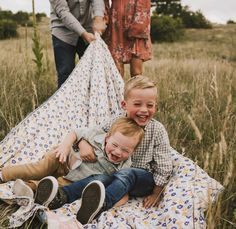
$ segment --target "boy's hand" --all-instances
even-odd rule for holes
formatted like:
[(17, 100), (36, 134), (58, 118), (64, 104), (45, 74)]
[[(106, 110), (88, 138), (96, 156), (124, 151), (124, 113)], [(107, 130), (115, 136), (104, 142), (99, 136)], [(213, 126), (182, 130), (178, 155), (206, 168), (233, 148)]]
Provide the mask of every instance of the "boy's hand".
[(103, 17), (99, 16), (96, 16), (93, 21), (93, 30), (94, 32), (98, 32), (100, 35), (105, 31), (106, 27), (105, 21), (104, 21)]
[(153, 193), (145, 198), (143, 201), (143, 205), (145, 208), (156, 207), (159, 205), (161, 198), (161, 194), (163, 190), (163, 187), (159, 186), (155, 186), (153, 190)]
[(62, 144), (60, 145), (55, 149), (56, 157), (58, 158), (60, 163), (65, 163), (70, 152), (71, 151), (71, 147), (68, 145), (67, 145)]
[(96, 38), (94, 34), (87, 32), (83, 32), (85, 33), (81, 33), (83, 34), (81, 35), (84, 40), (88, 43), (90, 43), (95, 40), (96, 40)]
[(155, 205), (155, 207), (159, 205), (160, 201), (160, 196), (153, 193), (153, 194), (150, 195), (146, 197), (143, 201), (143, 206), (146, 208), (154, 207)]
[(93, 147), (85, 140), (83, 139), (79, 142), (78, 146), (80, 151), (80, 157), (82, 161), (87, 162), (96, 162), (97, 158), (96, 160), (96, 155), (95, 155)]

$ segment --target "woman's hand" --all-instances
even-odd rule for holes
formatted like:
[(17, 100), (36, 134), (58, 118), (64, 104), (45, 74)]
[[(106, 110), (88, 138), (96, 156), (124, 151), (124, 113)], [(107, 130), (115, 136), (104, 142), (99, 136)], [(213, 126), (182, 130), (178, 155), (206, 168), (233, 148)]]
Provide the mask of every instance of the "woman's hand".
[(103, 17), (97, 16), (96, 16), (93, 21), (93, 31), (96, 32), (98, 32), (101, 36), (102, 34), (105, 30), (107, 26), (106, 25), (104, 20)]
[(96, 155), (95, 155), (93, 147), (85, 140), (83, 139), (79, 142), (78, 146), (80, 153), (80, 157), (82, 161), (87, 162), (96, 162), (97, 158), (96, 160)]

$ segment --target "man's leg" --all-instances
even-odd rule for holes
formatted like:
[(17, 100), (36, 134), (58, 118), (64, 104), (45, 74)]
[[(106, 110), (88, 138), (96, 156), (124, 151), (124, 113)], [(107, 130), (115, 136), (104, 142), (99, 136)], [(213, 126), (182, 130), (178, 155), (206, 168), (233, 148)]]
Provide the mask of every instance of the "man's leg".
[(82, 57), (85, 51), (88, 46), (88, 44), (84, 41), (82, 37), (79, 37), (78, 42), (77, 40), (76, 51), (80, 59)]
[(56, 67), (58, 78), (58, 88), (64, 83), (70, 74), (73, 70), (75, 66), (75, 61), (76, 47), (66, 43), (56, 37), (52, 35), (52, 39), (54, 52), (54, 55)]
[(112, 207), (122, 198), (125, 194), (130, 193), (130, 195), (139, 197), (147, 195), (151, 193), (153, 189), (155, 184), (154, 182), (152, 173), (150, 173), (143, 169), (131, 168), (127, 169), (123, 169), (113, 174), (113, 180), (111, 184), (106, 187), (105, 209), (104, 210), (110, 209)]

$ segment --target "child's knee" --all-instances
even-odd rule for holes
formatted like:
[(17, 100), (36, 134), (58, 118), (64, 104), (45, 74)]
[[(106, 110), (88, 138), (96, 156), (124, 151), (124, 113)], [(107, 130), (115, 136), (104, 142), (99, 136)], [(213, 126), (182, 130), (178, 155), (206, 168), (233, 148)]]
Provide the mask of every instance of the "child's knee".
[(134, 171), (131, 169), (123, 169), (115, 173), (114, 174), (113, 176), (120, 180), (124, 182), (134, 183), (136, 179), (136, 177)]

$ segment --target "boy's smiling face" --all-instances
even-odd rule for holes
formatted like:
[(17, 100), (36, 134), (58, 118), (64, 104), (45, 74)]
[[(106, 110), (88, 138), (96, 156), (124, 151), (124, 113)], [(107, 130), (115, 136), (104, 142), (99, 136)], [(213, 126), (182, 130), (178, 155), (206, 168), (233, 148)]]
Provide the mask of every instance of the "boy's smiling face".
[(119, 132), (118, 131), (113, 134), (109, 136), (106, 137), (106, 140), (105, 151), (109, 160), (110, 161), (114, 163), (119, 163), (122, 161), (126, 160), (130, 157), (133, 152), (139, 141), (138, 137), (136, 136), (130, 136), (132, 137), (125, 136)]
[(157, 92), (156, 88), (147, 88), (145, 89), (133, 89), (129, 94), (128, 98), (121, 103), (122, 107), (126, 112), (128, 117), (132, 119), (140, 126), (146, 126), (148, 123), (153, 117), (156, 111), (156, 102)]

